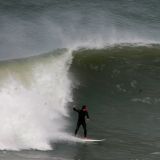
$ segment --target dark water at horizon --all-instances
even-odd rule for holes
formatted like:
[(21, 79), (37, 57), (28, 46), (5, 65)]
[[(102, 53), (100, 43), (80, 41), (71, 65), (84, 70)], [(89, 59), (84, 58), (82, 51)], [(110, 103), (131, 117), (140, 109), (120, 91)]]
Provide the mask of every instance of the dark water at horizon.
[(0, 55), (0, 59), (8, 59), (26, 57), (43, 53), (59, 48), (64, 48), (91, 47), (102, 47), (107, 44), (124, 43), (159, 43), (160, 39), (159, 29), (160, 21), (160, 15), (159, 10), (160, 4), (158, 0), (150, 0), (149, 2), (145, 0), (137, 1), (139, 0), (100, 0), (86, 0), (77, 1), (67, 0), (62, 0), (58, 1), (54, 0), (45, 0), (47, 1), (37, 0), (32, 1), (30, 0), (26, 1), (22, 0), (20, 1), (0, 0), (0, 10), (1, 14), (0, 19), (0, 48), (1, 46)]

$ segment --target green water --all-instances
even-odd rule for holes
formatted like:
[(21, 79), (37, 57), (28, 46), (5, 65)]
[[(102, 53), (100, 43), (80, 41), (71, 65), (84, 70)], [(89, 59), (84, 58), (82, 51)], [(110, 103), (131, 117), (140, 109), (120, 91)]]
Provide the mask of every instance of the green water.
[(89, 146), (89, 149), (94, 148), (93, 150), (99, 150), (95, 155), (91, 154), (93, 157), (91, 159), (97, 156), (103, 155), (106, 159), (119, 159), (140, 158), (146, 159), (153, 156), (151, 153), (158, 152), (159, 148), (158, 142), (160, 130), (159, 126), (160, 122), (159, 115), (160, 110), (159, 103), (160, 103), (159, 94), (160, 57), (159, 46), (155, 47), (153, 46), (149, 48), (144, 46), (138, 47), (132, 47), (124, 46), (122, 47), (114, 47), (109, 49), (97, 50), (82, 50), (77, 52), (72, 63), (71, 70), (77, 79), (79, 85), (74, 91), (74, 99), (75, 105), (84, 104), (88, 105), (91, 116), (91, 120), (88, 124), (89, 136), (99, 138), (106, 138), (106, 141), (99, 145)]

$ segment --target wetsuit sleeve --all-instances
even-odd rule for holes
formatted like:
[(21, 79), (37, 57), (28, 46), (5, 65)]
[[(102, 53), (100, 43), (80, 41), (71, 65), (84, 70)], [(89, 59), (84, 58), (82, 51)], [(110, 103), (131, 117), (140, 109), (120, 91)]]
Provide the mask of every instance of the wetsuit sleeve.
[(86, 115), (89, 120), (89, 115), (87, 111), (86, 114)]
[(79, 113), (79, 110), (74, 107), (73, 110)]

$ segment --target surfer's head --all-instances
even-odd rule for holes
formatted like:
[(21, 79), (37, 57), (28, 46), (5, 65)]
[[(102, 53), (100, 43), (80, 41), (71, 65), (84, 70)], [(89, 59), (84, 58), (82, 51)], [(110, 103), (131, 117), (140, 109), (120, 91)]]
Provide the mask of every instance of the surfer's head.
[(83, 105), (82, 108), (83, 111), (88, 111), (87, 108), (87, 106), (85, 105)]

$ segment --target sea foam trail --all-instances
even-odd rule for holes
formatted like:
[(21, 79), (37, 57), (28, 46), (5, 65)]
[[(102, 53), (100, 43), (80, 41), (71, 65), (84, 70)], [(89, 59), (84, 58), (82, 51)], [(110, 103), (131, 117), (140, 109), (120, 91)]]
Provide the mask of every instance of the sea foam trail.
[[(68, 74), (68, 70), (71, 62), (72, 57), (70, 53), (61, 53), (59, 54), (50, 54), (46, 56), (39, 56), (27, 59), (22, 60), (18, 60), (7, 62), (2, 62), (0, 65), (0, 106), (1, 110), (0, 115), (0, 124), (1, 128), (0, 135), (0, 149), (14, 150), (27, 149), (34, 149), (47, 150), (51, 149), (50, 142), (51, 140), (53, 142), (62, 139), (67, 139), (65, 129), (67, 124), (64, 117), (68, 116), (66, 104), (72, 100), (71, 89), (71, 81)], [(60, 136), (57, 138), (58, 135), (62, 135)]]

